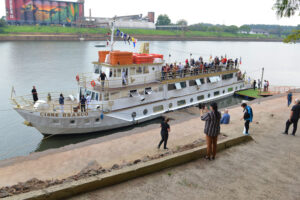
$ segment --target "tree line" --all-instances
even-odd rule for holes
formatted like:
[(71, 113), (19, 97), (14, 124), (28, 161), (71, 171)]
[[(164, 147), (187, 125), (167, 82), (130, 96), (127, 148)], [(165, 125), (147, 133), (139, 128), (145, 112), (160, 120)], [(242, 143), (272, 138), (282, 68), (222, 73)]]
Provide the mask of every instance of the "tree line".
[(226, 32), (235, 34), (241, 32), (239, 33), (244, 33), (249, 34), (252, 30), (255, 31), (262, 32), (270, 34), (280, 36), (278, 37), (285, 36), (286, 36), (290, 34), (296, 29), (300, 29), (300, 24), (297, 26), (282, 26), (278, 25), (256, 24), (246, 24), (239, 27), (234, 25), (229, 26), (217, 24), (217, 25), (206, 23), (201, 23), (190, 25), (188, 27), (188, 23), (187, 21), (183, 19), (176, 22), (175, 24), (170, 21), (172, 20), (168, 17), (169, 16), (165, 14), (163, 15), (159, 15), (157, 20), (156, 25), (186, 25), (188, 30), (194, 31), (213, 32)]

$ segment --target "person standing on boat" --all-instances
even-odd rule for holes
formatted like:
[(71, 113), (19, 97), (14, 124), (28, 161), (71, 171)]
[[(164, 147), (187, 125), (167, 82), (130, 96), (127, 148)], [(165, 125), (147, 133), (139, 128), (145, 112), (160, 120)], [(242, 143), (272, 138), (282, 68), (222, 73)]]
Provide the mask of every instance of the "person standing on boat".
[(243, 134), (245, 135), (249, 135), (249, 128), (250, 124), (253, 120), (253, 113), (252, 108), (245, 103), (244, 103), (240, 106), (243, 108), (243, 112), (244, 114), (242, 118), (240, 119), (243, 120), (243, 118), (245, 122), (244, 126), (244, 130)]
[(105, 82), (105, 81), (107, 78), (106, 74), (103, 72), (100, 74), (101, 86), (102, 84), (102, 90), (104, 90)]
[(86, 99), (83, 94), (80, 99), (80, 102), (81, 112), (86, 112)]
[(164, 149), (168, 149), (167, 147), (167, 143), (170, 130), (170, 125), (168, 124), (169, 120), (167, 117), (166, 119), (164, 119), (161, 123), (161, 138), (162, 138), (160, 142), (159, 141), (158, 149), (160, 149), (160, 147), (162, 144), (163, 142), (164, 144)]
[(32, 90), (33, 100), (35, 104), (37, 100), (38, 102), (38, 94), (36, 89), (34, 85)]
[(216, 155), (218, 134), (219, 136), (220, 132), (220, 126), (221, 114), (218, 110), (218, 106), (217, 103), (213, 102), (210, 106), (211, 111), (209, 112), (205, 105), (201, 107), (200, 113), (201, 115), (201, 120), (206, 122), (205, 123), (205, 127), (204, 132), (206, 136), (207, 150), (207, 154), (205, 158), (209, 160), (214, 160)]
[(63, 114), (64, 110), (64, 98), (63, 94), (60, 94), (59, 100), (60, 108), (60, 109)]

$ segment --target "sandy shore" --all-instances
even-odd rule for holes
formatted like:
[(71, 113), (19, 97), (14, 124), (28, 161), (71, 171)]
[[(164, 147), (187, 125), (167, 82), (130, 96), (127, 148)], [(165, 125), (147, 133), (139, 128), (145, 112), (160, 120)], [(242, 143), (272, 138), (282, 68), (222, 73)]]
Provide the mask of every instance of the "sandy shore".
[[(218, 200), (231, 199), (271, 199), (294, 200), (300, 199), (300, 174), (299, 170), (300, 162), (300, 130), (294, 136), (282, 134), (290, 109), (286, 105), (286, 96), (269, 100), (252, 106), (254, 111), (255, 119), (255, 123), (251, 124), (251, 135), (255, 141), (229, 149), (218, 154), (216, 161), (207, 161), (202, 159), (185, 165), (165, 170), (161, 172), (111, 187), (92, 192), (76, 197), (69, 199), (72, 200), (107, 199), (136, 199), (144, 200), (159, 199), (171, 200), (192, 199), (214, 199)], [(234, 132), (241, 133), (240, 121), (237, 119), (240, 115), (240, 108), (234, 108), (229, 111), (233, 117), (233, 123), (227, 127), (222, 127), (222, 131), (226, 133)]]

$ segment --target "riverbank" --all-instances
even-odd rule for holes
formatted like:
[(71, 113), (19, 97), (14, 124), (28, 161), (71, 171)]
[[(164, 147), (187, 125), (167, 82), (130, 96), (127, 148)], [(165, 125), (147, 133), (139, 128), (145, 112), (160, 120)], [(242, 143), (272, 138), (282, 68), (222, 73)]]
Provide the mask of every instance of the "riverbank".
[(107, 188), (101, 189), (74, 197), (67, 200), (78, 200), (93, 199), (104, 200), (108, 199), (113, 200), (119, 200), (121, 195), (123, 200), (139, 199), (140, 200), (156, 199), (173, 200), (191, 199), (204, 200), (208, 199), (223, 200), (238, 200), (259, 199), (270, 200), (274, 199), (281, 200), (296, 200), (300, 199), (299, 185), (300, 177), (299, 167), (300, 163), (300, 133), (299, 129), (295, 136), (281, 134), (284, 128), (286, 119), (288, 118), (289, 110), (286, 105), (286, 98), (280, 97), (261, 104), (253, 104), (254, 112), (254, 121), (259, 123), (251, 123), (251, 137), (255, 140), (245, 144), (239, 145), (218, 153), (215, 161), (208, 161), (201, 159), (176, 167), (171, 168), (143, 177)]
[[(9, 33), (7, 34), (0, 34), (0, 41), (83, 41), (81, 40), (88, 41), (107, 41), (108, 37), (104, 34), (80, 34), (58, 33)], [(204, 36), (195, 36), (173, 35), (146, 35), (134, 34), (135, 38), (138, 38), (139, 41), (235, 41), (240, 42), (238, 41), (261, 42), (282, 42), (282, 39), (278, 38), (272, 38), (250, 37), (226, 37), (210, 36), (212, 37)], [(120, 41), (122, 40), (116, 39)]]
[[(91, 141), (87, 141), (84, 145), (80, 144), (69, 147), (63, 149), (48, 151), (41, 153), (34, 153), (30, 156), (17, 158), (0, 162), (0, 186), (6, 186), (28, 181), (37, 178), (41, 180), (52, 180), (75, 181), (74, 176), (71, 180), (66, 179), (79, 173), (91, 163), (98, 163), (102, 169), (108, 169), (119, 168), (119, 166), (126, 166), (133, 162), (140, 162), (144, 159), (167, 153), (170, 151), (157, 150), (156, 147), (160, 138), (159, 133), (159, 125), (153, 127), (147, 131), (134, 134), (111, 140), (103, 141), (99, 143), (96, 139)], [(204, 123), (199, 121), (199, 110), (195, 107), (167, 114), (172, 119), (171, 124), (171, 131), (169, 142), (169, 147), (171, 152), (175, 152), (183, 146), (193, 144), (204, 145), (204, 135), (201, 133), (204, 127)], [(264, 99), (261, 103), (253, 102), (252, 106), (255, 113), (255, 120), (251, 127), (251, 133), (255, 133), (262, 130), (268, 132), (279, 134), (289, 113), (289, 108), (286, 107), (286, 100), (285, 95)], [(222, 134), (226, 135), (221, 139), (220, 143), (224, 138), (227, 140), (242, 136), (243, 124), (239, 119), (242, 112), (240, 107), (237, 106), (230, 109), (231, 119), (231, 125), (222, 126)], [(181, 115), (186, 115), (190, 117), (183, 119)], [(296, 93), (295, 96), (300, 97)], [(177, 121), (176, 119), (182, 119)]]

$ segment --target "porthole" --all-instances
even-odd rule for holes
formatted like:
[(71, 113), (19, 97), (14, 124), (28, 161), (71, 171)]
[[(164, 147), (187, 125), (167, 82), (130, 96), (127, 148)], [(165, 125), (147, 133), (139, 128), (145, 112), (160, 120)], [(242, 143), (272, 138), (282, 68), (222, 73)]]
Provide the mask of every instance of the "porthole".
[(143, 114), (146, 115), (148, 114), (148, 110), (146, 109), (144, 109)]
[(210, 92), (208, 95), (208, 98), (210, 98), (211, 94), (210, 96)]
[(131, 118), (135, 118), (137, 116), (136, 112), (133, 112), (131, 116), (133, 117)]
[(225, 94), (225, 90), (223, 90), (223, 94)]
[(169, 108), (172, 108), (173, 106), (173, 104), (171, 102), (169, 105)]
[(191, 104), (193, 102), (193, 98), (191, 98), (190, 101)]

